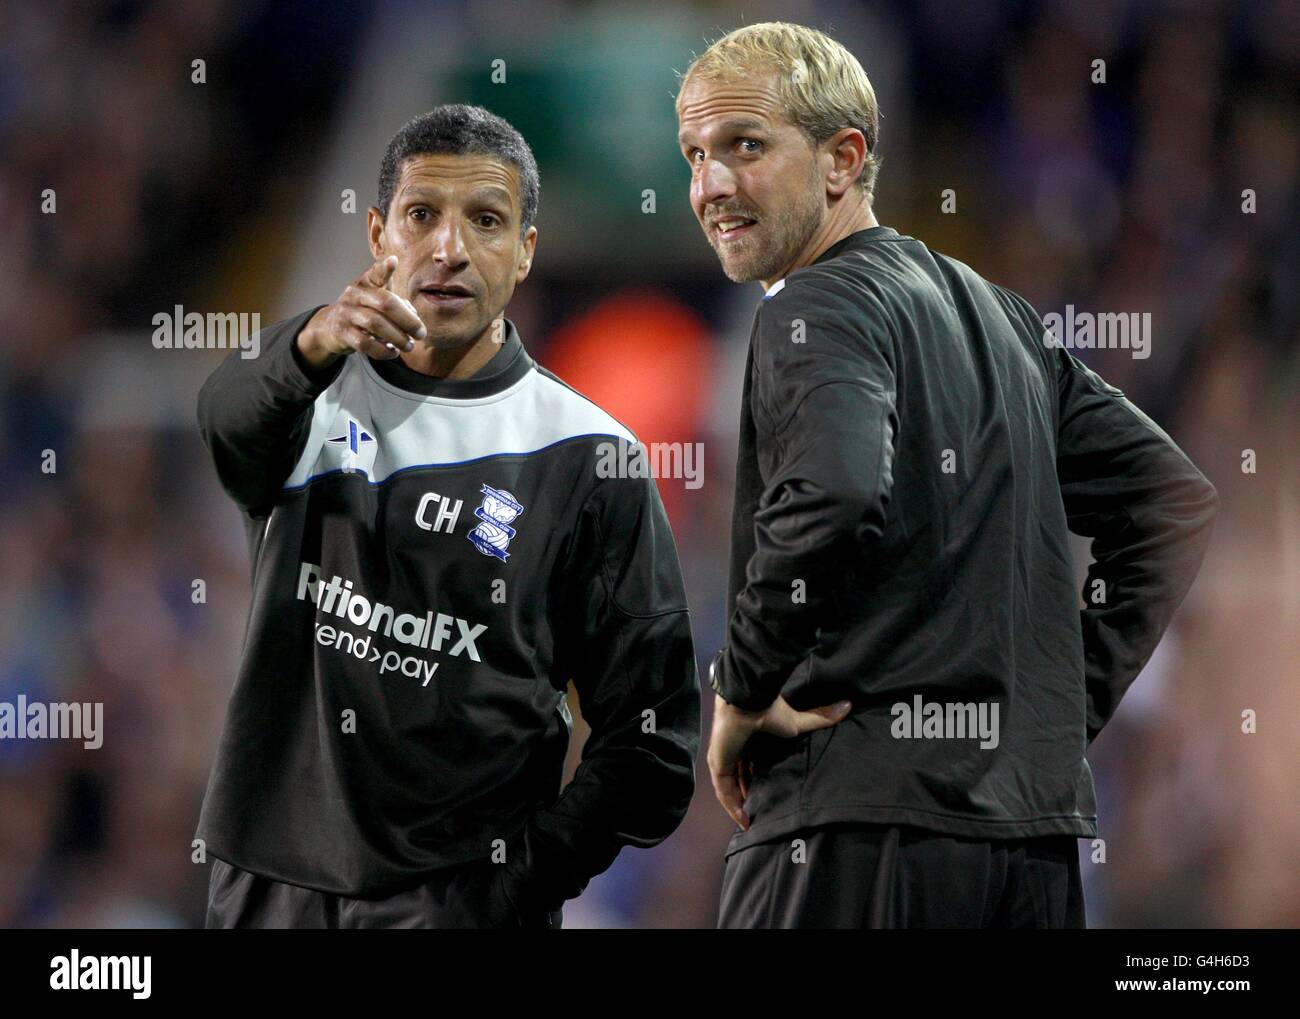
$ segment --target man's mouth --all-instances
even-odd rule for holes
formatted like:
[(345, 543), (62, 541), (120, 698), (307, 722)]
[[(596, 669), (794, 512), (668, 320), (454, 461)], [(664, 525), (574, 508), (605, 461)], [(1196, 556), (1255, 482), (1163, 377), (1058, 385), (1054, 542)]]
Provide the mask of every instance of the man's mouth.
[(714, 231), (720, 239), (731, 239), (739, 237), (749, 232), (752, 227), (758, 223), (756, 219), (739, 216), (724, 216), (713, 221)]
[(421, 287), (417, 295), (436, 307), (445, 308), (455, 308), (463, 305), (472, 299), (473, 293), (466, 287), (456, 284), (447, 284), (443, 285), (432, 285)]

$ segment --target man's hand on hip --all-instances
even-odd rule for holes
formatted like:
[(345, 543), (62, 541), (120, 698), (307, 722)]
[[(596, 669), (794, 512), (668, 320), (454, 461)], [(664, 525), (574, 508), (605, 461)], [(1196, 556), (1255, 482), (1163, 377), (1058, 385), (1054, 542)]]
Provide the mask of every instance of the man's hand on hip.
[(723, 807), (742, 830), (748, 830), (750, 822), (742, 806), (747, 795), (751, 764), (744, 756), (744, 748), (754, 733), (761, 732), (784, 738), (792, 738), (814, 730), (832, 726), (843, 720), (851, 710), (851, 703), (846, 701), (805, 711), (797, 711), (781, 696), (761, 712), (746, 711), (728, 703), (720, 696), (716, 695), (711, 736), (707, 760), (716, 796)]

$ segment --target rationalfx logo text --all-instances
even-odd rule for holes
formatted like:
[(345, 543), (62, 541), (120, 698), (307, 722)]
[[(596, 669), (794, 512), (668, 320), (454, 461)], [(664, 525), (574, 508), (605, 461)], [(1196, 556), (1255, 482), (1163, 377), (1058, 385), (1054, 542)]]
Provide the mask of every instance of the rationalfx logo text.
[(1064, 315), (1053, 311), (1043, 317), (1043, 323), (1047, 329), (1042, 341), (1047, 348), (1090, 349), (1131, 349), (1133, 359), (1145, 359), (1150, 356), (1151, 334), (1151, 313), (1106, 313), (1076, 312), (1073, 304), (1067, 304)]
[(999, 703), (925, 702), (918, 693), (910, 706), (905, 702), (895, 703), (890, 709), (895, 721), (891, 724), (891, 735), (897, 739), (960, 739), (979, 738), (981, 749), (993, 749), (999, 745)]

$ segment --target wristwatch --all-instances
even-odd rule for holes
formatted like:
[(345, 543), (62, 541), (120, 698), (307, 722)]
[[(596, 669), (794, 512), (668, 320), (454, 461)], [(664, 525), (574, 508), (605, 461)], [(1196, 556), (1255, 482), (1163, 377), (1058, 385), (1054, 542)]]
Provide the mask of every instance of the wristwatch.
[(709, 666), (709, 682), (711, 687), (719, 696), (723, 696), (723, 692), (720, 685), (720, 678), (718, 668), (723, 654), (723, 650), (719, 650), (715, 655)]

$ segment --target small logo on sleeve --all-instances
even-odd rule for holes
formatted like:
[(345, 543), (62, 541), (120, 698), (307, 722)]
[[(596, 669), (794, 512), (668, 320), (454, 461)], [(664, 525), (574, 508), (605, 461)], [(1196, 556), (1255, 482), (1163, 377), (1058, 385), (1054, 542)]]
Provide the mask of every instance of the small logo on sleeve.
[(328, 441), (336, 443), (347, 443), (348, 447), (353, 454), (358, 454), (362, 443), (374, 441), (373, 436), (360, 427), (355, 419), (349, 419), (347, 433), (336, 437), (331, 437)]
[(368, 475), (373, 466), (375, 456), (376, 440), (356, 419), (348, 417), (347, 427), (343, 434), (328, 438), (328, 443), (337, 444), (343, 447), (341, 466), (344, 471), (365, 473)]
[(523, 507), (509, 491), (498, 490), (484, 484), (480, 490), (484, 497), (480, 506), (473, 513), (481, 522), (466, 536), (482, 554), (494, 556), (502, 561), (508, 560), (509, 554), (507, 550), (510, 541), (518, 534), (510, 524), (524, 511)]

